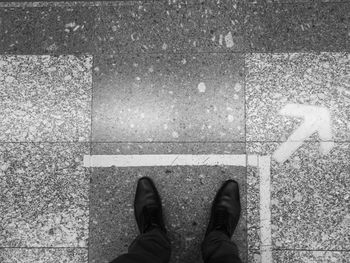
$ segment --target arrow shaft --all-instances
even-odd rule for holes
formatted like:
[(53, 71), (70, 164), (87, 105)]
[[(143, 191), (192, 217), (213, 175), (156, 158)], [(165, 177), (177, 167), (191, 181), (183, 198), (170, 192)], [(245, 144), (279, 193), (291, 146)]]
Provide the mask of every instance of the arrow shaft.
[(290, 136), (288, 139), (288, 141), (303, 141), (305, 140), (315, 132), (316, 132), (318, 127), (316, 122), (312, 121), (304, 121), (302, 125), (297, 128)]
[(284, 143), (274, 152), (273, 157), (276, 161), (282, 163), (286, 161), (289, 157), (290, 156), (303, 144), (303, 141), (294, 142), (290, 141), (288, 141)]
[(309, 118), (310, 119), (305, 120), (302, 125), (298, 127), (288, 139), (286, 142), (285, 142), (274, 152), (273, 157), (276, 161), (280, 162), (284, 162), (285, 161), (300, 147), (301, 147), (304, 141), (315, 132), (317, 131), (318, 127), (317, 123), (318, 122), (313, 119)]

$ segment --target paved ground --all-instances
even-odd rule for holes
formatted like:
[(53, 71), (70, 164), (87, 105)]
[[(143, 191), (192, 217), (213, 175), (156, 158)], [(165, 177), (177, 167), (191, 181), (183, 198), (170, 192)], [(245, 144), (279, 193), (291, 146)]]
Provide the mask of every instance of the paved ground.
[[(1, 3), (0, 4), (0, 262), (39, 262), (106, 263), (124, 251), (137, 234), (132, 205), (136, 179), (147, 174), (154, 179), (163, 199), (167, 227), (173, 247), (172, 263), (201, 262), (199, 247), (207, 224), (210, 204), (216, 191), (225, 179), (234, 178), (240, 182), (243, 209), (241, 219), (234, 237), (244, 262), (263, 263), (276, 262), (350, 262), (350, 32), (350, 2), (299, 0), (264, 1), (216, 0), (185, 0), (153, 1)], [(240, 154), (271, 157), (269, 192), (264, 191), (266, 185), (258, 166), (210, 166), (110, 167), (94, 168), (84, 167), (84, 155), (103, 155), (147, 154)], [(264, 237), (267, 232), (271, 238), (271, 244)]]

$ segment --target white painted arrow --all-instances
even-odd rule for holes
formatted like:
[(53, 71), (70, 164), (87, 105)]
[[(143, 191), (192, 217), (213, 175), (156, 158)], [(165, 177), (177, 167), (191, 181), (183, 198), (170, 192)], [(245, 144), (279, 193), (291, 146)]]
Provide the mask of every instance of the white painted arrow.
[(332, 134), (331, 119), (330, 114), (328, 109), (324, 107), (307, 105), (295, 104), (288, 104), (280, 110), (279, 114), (289, 116), (295, 117), (299, 117), (304, 119), (304, 121), (300, 127), (294, 131), (292, 135), (274, 152), (273, 157), (276, 161), (282, 163), (288, 159), (303, 143), (306, 139), (314, 133), (318, 132), (321, 141), (320, 144), (320, 152), (323, 154), (328, 154), (331, 149), (333, 148), (334, 144), (332, 140)]

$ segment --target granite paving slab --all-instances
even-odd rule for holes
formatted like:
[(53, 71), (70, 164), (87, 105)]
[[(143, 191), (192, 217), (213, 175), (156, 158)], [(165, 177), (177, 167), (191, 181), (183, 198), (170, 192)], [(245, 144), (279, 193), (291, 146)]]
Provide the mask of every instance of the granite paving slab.
[(88, 250), (80, 248), (32, 248), (28, 249), (20, 248), (0, 248), (0, 261), (3, 263), (54, 263), (61, 262), (80, 263), (84, 263), (88, 262)]
[[(319, 142), (307, 142), (283, 164), (272, 161), (271, 168), (271, 217), (272, 239), (273, 249), (308, 250), (349, 250), (350, 245), (349, 230), (350, 232), (349, 221), (350, 216), (349, 203), (350, 196), (348, 191), (350, 169), (349, 165), (350, 149), (349, 143), (336, 143), (329, 155), (322, 155), (319, 151)], [(259, 214), (254, 212), (259, 209), (259, 178), (256, 172), (251, 169), (248, 173), (248, 211), (248, 243), (250, 249), (259, 249)], [(271, 155), (277, 148), (280, 143), (247, 143), (247, 150), (248, 154)]]
[[(330, 119), (330, 124), (332, 128), (332, 140), (339, 141), (349, 141), (350, 137), (350, 54), (346, 52), (322, 52), (320, 53), (280, 53), (276, 54), (256, 53), (246, 55), (246, 103), (247, 117), (246, 121), (248, 141), (284, 141), (302, 124), (302, 118), (289, 116), (283, 116), (278, 113), (288, 104), (296, 104), (322, 107), (329, 111)], [(321, 139), (315, 135), (304, 139), (315, 141)]]
[(261, 259), (260, 252), (257, 250), (248, 250), (248, 262), (251, 263), (261, 263)]
[[(247, 228), (247, 241), (249, 252), (250, 254), (250, 250), (255, 250), (260, 249), (260, 244), (261, 242), (260, 235), (260, 183), (258, 169), (257, 167), (248, 166), (247, 169)], [(257, 154), (252, 151), (251, 154)], [(247, 149), (252, 150), (247, 147)]]
[(121, 54), (114, 56), (96, 57), (94, 61), (94, 76), (92, 134), (93, 141), (101, 142), (106, 141), (120, 142), (125, 141), (244, 141), (245, 136), (244, 123), (244, 61), (242, 55), (236, 54), (208, 53), (191, 55), (181, 54)]
[(88, 201), (89, 182), (90, 176), (89, 171), (83, 167), (83, 154), (90, 154), (90, 145), (83, 143), (1, 143), (0, 148), (0, 223), (1, 227), (0, 236), (0, 247), (87, 247), (88, 241), (88, 218), (89, 214)]
[(1, 55), (0, 60), (0, 95), (2, 99), (0, 106), (0, 119), (2, 124), (0, 128), (0, 141), (7, 142), (60, 141), (86, 141), (90, 139), (91, 124), (92, 64), (92, 56), (81, 56), (65, 55), (59, 56), (39, 55)]
[[(273, 262), (300, 263), (328, 263), (332, 262), (337, 263), (347, 263), (350, 259), (350, 255), (349, 251), (331, 251), (309, 250), (273, 250)], [(253, 250), (248, 252), (248, 263), (260, 263), (262, 259), (259, 251)]]
[(330, 262), (339, 263), (346, 263), (350, 261), (350, 251), (298, 251), (290, 250), (286, 251), (282, 250), (278, 250), (273, 252), (275, 262), (298, 263), (326, 263)]
[[(133, 202), (137, 179), (143, 176), (150, 176), (155, 182), (163, 201), (164, 215), (172, 246), (172, 255), (171, 262), (180, 262), (185, 263), (202, 262), (199, 246), (203, 238), (207, 224), (211, 203), (217, 190), (226, 179), (233, 178), (239, 182), (242, 201), (242, 213), (239, 225), (234, 237), (239, 248), (242, 259), (246, 263), (246, 230), (245, 225), (246, 193), (245, 180), (246, 168), (237, 166), (169, 166), (167, 167), (136, 167), (122, 168), (118, 167), (92, 168), (90, 223), (90, 262), (107, 262), (121, 254), (126, 252), (129, 245), (138, 233), (133, 211)], [(240, 154), (244, 153), (244, 144), (201, 144), (189, 143), (181, 144), (166, 143), (162, 144), (154, 143), (115, 144), (109, 143), (93, 143), (92, 154), (197, 154), (222, 153)]]
[[(291, 4), (300, 3), (331, 3), (335, 2), (336, 3), (343, 2), (347, 2), (348, 0), (341, 1), (337, 0), (267, 0), (266, 3), (287, 3)], [(264, 1), (254, 0), (247, 0), (246, 2), (254, 4), (261, 2), (263, 2)]]
[(271, 3), (263, 1), (256, 1), (252, 4), (248, 4), (245, 16), (245, 33), (248, 49), (253, 52), (285, 52), (318, 51), (343, 51), (349, 48), (347, 41), (349, 38), (350, 2), (347, 1), (343, 2), (325, 3), (314, 1), (311, 3)]

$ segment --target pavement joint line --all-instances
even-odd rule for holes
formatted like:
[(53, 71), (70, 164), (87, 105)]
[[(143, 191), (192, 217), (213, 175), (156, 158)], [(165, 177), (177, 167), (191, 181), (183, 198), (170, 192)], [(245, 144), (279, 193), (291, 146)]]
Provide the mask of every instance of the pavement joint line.
[(271, 203), (270, 171), (271, 157), (270, 155), (264, 156), (240, 154), (210, 154), (202, 155), (180, 154), (156, 154), (146, 155), (140, 154), (138, 155), (84, 155), (84, 167), (129, 167), (172, 166), (214, 166), (218, 165), (229, 166), (252, 166), (257, 167), (260, 181), (260, 239), (261, 247), (260, 251), (261, 255), (261, 263), (269, 263), (273, 262), (272, 253), (271, 220), (271, 211), (270, 207)]

